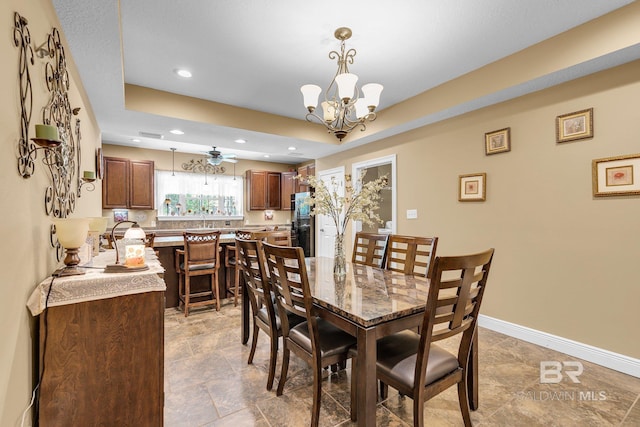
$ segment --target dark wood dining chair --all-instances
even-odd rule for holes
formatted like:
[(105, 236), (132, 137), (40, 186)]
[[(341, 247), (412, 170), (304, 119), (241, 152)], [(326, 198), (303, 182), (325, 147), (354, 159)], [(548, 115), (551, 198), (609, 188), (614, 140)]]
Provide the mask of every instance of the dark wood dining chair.
[[(239, 289), (240, 283), (240, 270), (237, 263), (238, 255), (237, 246), (235, 244), (230, 244), (224, 245), (225, 284), (226, 294), (232, 294), (234, 298), (234, 306), (237, 306), (238, 300), (240, 293)], [(235, 233), (235, 239), (251, 240), (253, 237), (253, 230), (237, 230)], [(233, 271), (233, 276), (231, 275), (231, 271)], [(234, 286), (229, 282), (233, 281), (233, 285)]]
[(291, 246), (292, 244), (291, 234), (290, 230), (270, 230), (266, 231), (262, 231), (254, 233), (254, 238), (274, 245), (281, 246)]
[[(277, 306), (282, 325), (283, 347), (282, 369), (277, 391), (278, 396), (282, 395), (287, 377), (290, 353), (294, 353), (310, 365), (313, 370), (313, 404), (311, 418), (311, 427), (318, 426), (321, 400), (322, 368), (345, 361), (350, 357), (349, 349), (356, 345), (356, 339), (323, 319), (318, 318), (310, 291), (303, 249), (299, 247), (285, 247), (264, 243), (263, 247), (271, 286), (275, 293)], [(288, 323), (288, 312), (304, 317), (305, 321), (294, 326)]]
[[(437, 257), (434, 262), (434, 267), (420, 333), (408, 330), (384, 337), (377, 341), (377, 377), (381, 382), (381, 396), (386, 399), (388, 386), (395, 388), (403, 395), (413, 399), (413, 414), (414, 426), (424, 426), (424, 402), (457, 384), (459, 405), (465, 426), (471, 426), (467, 377), (467, 368), (470, 362), (471, 347), (477, 324), (478, 316), (492, 261), (494, 248), (480, 253), (462, 256)], [(457, 354), (453, 354), (433, 343), (462, 333)], [(355, 419), (355, 397), (352, 392), (352, 419)], [(355, 378), (351, 384), (354, 391)]]
[(380, 234), (361, 232), (357, 232), (354, 241), (352, 260), (352, 264), (358, 264), (376, 267), (382, 267), (385, 253), (388, 236), (387, 234)]
[[(176, 249), (175, 263), (179, 278), (179, 288), (178, 297), (184, 308), (185, 317), (188, 317), (190, 307), (215, 304), (216, 310), (220, 311), (220, 299), (218, 281), (218, 273), (220, 265), (220, 252), (219, 248), (220, 238), (220, 231), (212, 231), (210, 232), (184, 232), (184, 249)], [(209, 289), (201, 291), (192, 292), (191, 277), (209, 275), (210, 279)]]
[[(267, 390), (272, 390), (275, 373), (279, 338), (282, 334), (281, 322), (272, 295), (267, 274), (265, 268), (264, 255), (261, 241), (236, 239), (236, 245), (238, 256), (238, 267), (245, 282), (253, 319), (253, 329), (250, 353), (248, 359), (248, 365), (253, 362), (260, 330), (264, 331), (270, 338), (270, 357), (268, 371)], [(302, 322), (304, 318), (288, 312), (288, 323), (290, 327)]]
[(435, 257), (438, 239), (437, 237), (421, 237), (397, 235), (393, 234), (388, 237), (384, 264), (387, 270), (399, 272), (409, 275), (416, 275), (430, 278), (433, 270), (433, 260)]

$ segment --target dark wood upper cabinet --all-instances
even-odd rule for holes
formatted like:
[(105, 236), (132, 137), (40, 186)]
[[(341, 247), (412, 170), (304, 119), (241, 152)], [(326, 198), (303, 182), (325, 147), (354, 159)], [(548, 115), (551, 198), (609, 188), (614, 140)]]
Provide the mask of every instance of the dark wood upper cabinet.
[(155, 208), (154, 203), (154, 162), (143, 160), (131, 160), (122, 158), (104, 157), (104, 177), (102, 181), (103, 188), (102, 199), (103, 209), (123, 208), (151, 210)]
[(296, 187), (295, 180), (296, 172), (281, 172), (281, 210), (292, 210), (291, 198), (291, 194), (295, 193)]
[(248, 202), (247, 205), (249, 210), (264, 210), (266, 209), (281, 210), (281, 172), (248, 170), (246, 173)]
[(311, 190), (306, 180), (306, 176), (315, 176), (315, 164), (309, 164), (298, 168), (298, 173), (301, 177), (301, 179), (296, 181), (295, 192), (306, 192)]

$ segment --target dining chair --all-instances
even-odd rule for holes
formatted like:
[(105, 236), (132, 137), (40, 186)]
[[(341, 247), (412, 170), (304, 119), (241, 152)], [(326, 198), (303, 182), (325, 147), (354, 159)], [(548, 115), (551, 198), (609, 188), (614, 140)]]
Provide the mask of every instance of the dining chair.
[[(268, 372), (267, 390), (272, 390), (275, 373), (279, 338), (282, 334), (281, 322), (274, 303), (268, 278), (265, 268), (264, 255), (261, 241), (253, 240), (245, 240), (236, 238), (236, 246), (238, 255), (237, 264), (247, 288), (247, 293), (250, 303), (253, 320), (253, 329), (250, 353), (248, 359), (248, 364), (252, 364), (257, 345), (259, 331), (263, 330), (270, 338), (270, 356)], [(304, 318), (291, 313), (287, 313), (288, 325), (293, 326), (305, 320)]]
[[(234, 297), (234, 306), (237, 306), (238, 300), (240, 293), (239, 289), (240, 283), (240, 271), (237, 263), (238, 255), (237, 246), (235, 244), (228, 244), (224, 246), (225, 283), (225, 290), (226, 294), (232, 294)], [(237, 230), (235, 233), (235, 239), (249, 240), (253, 238), (253, 230)], [(230, 283), (232, 276), (230, 273), (233, 269), (233, 289)]]
[[(494, 252), (493, 248), (480, 253), (462, 256), (436, 257), (420, 333), (409, 330), (405, 330), (382, 338), (376, 342), (377, 351), (376, 374), (381, 383), (381, 396), (386, 399), (388, 386), (395, 388), (401, 394), (413, 398), (413, 414), (414, 426), (424, 426), (424, 402), (457, 384), (458, 401), (465, 426), (471, 426), (467, 378), (467, 368), (470, 362), (471, 347), (477, 324), (478, 316)], [(455, 336), (461, 334), (456, 355), (433, 343)], [(352, 392), (352, 419), (356, 420), (353, 406), (356, 401)], [(352, 391), (356, 382), (352, 379)]]
[(380, 234), (361, 232), (357, 232), (355, 237), (352, 258), (352, 264), (358, 264), (376, 267), (382, 267), (385, 253), (388, 236), (387, 234)]
[[(179, 288), (178, 297), (184, 308), (185, 318), (189, 315), (190, 307), (215, 304), (216, 310), (220, 311), (220, 299), (218, 281), (218, 273), (220, 265), (220, 252), (219, 248), (220, 238), (220, 231), (213, 231), (209, 232), (184, 232), (184, 249), (176, 249), (175, 263), (179, 278)], [(192, 276), (210, 275), (210, 285), (208, 290), (192, 292), (191, 283)]]
[(279, 246), (292, 246), (291, 234), (290, 230), (268, 230), (254, 233), (254, 238), (258, 240), (262, 240), (268, 243)]
[[(311, 427), (318, 426), (321, 400), (322, 368), (345, 361), (350, 357), (349, 351), (356, 343), (357, 339), (317, 316), (310, 290), (303, 249), (299, 247), (286, 247), (263, 243), (263, 247), (271, 286), (276, 296), (276, 303), (281, 321), (283, 344), (283, 357), (281, 373), (277, 391), (278, 396), (282, 395), (287, 377), (290, 353), (293, 352), (311, 366), (313, 371), (313, 404), (311, 418)], [(305, 321), (294, 326), (287, 321), (289, 312), (305, 318)]]
[(388, 237), (384, 264), (386, 269), (409, 275), (416, 275), (430, 278), (433, 270), (433, 260), (435, 257), (438, 240), (438, 237), (421, 237), (397, 235), (393, 234)]

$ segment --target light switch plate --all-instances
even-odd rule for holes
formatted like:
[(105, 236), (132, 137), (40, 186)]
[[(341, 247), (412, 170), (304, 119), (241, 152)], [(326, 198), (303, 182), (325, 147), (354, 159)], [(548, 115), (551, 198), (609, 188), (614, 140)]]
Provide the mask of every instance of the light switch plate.
[(410, 209), (406, 211), (406, 218), (409, 219), (416, 219), (418, 218), (418, 214), (417, 209)]

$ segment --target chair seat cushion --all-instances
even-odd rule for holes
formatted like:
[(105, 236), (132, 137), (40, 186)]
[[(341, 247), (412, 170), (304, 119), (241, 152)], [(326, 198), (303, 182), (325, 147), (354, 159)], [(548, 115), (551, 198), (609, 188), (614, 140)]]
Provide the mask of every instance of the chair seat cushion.
[[(287, 313), (289, 323), (289, 327), (292, 328), (296, 325), (301, 323), (306, 320), (304, 318), (293, 313)], [(265, 323), (270, 324), (267, 308), (263, 306), (259, 311), (258, 309), (257, 317)], [(278, 331), (281, 330), (281, 322), (278, 314), (276, 310), (275, 315), (276, 319), (276, 328)]]
[[(189, 267), (190, 271), (194, 271), (201, 270), (211, 269), (215, 268), (215, 263), (209, 263), (205, 264), (201, 264), (191, 265)], [(184, 263), (180, 263), (180, 270), (184, 270), (185, 268)]]
[[(412, 331), (407, 330), (383, 338), (377, 341), (377, 371), (387, 376), (394, 379), (410, 388), (414, 386), (414, 376), (420, 335)], [(429, 353), (425, 384), (428, 385), (459, 368), (458, 360), (455, 356), (436, 345), (432, 344)]]
[[(317, 318), (318, 335), (320, 339), (321, 357), (326, 357), (348, 352), (350, 348), (356, 344), (356, 338), (341, 330), (323, 319)], [(312, 352), (311, 341), (309, 335), (309, 330), (307, 320), (290, 329), (289, 338), (310, 353)]]

